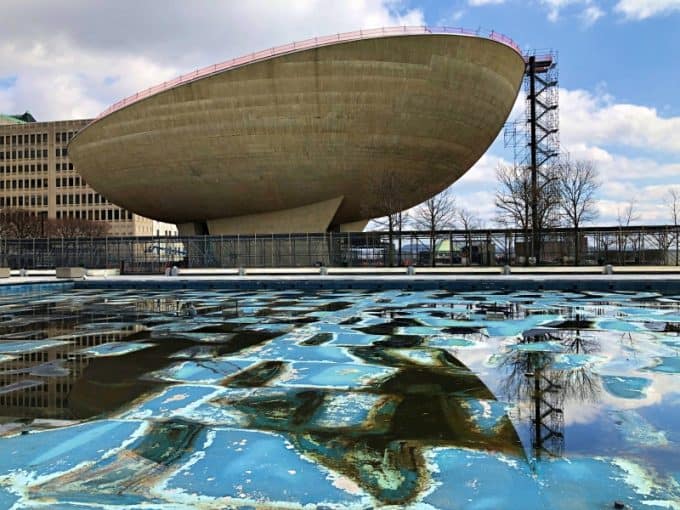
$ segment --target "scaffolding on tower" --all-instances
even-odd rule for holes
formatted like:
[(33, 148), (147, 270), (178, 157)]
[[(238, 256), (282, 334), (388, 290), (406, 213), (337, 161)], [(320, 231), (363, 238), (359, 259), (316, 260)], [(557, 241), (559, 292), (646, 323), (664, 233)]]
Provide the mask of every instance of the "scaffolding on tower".
[(514, 164), (521, 167), (531, 174), (530, 222), (531, 228), (530, 252), (536, 264), (540, 261), (540, 228), (539, 207), (540, 195), (546, 176), (545, 168), (559, 155), (559, 97), (557, 53), (551, 50), (545, 51), (532, 51), (525, 54), (524, 90), (526, 99), (524, 119), (513, 121), (505, 125), (504, 136), (505, 147), (513, 147)]

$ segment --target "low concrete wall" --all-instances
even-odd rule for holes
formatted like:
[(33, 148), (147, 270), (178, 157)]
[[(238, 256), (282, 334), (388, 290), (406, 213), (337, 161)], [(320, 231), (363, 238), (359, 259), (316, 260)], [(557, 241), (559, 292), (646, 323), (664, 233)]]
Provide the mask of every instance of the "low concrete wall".
[(81, 267), (56, 267), (56, 278), (81, 278), (86, 275), (86, 269)]
[(100, 277), (119, 276), (120, 274), (120, 269), (86, 269), (86, 276)]

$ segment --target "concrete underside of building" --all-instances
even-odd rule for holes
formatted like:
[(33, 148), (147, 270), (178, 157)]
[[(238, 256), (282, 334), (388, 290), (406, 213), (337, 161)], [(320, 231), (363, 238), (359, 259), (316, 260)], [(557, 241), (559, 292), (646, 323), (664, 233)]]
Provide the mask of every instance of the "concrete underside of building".
[(497, 136), (512, 107), (522, 81), (525, 60), (513, 48), (486, 38), (452, 35), (413, 35), (356, 40), (294, 52), (240, 66), (166, 90), (104, 116), (80, 132), (69, 145), (69, 154), (89, 183), (112, 201), (139, 214), (178, 225), (182, 234), (249, 234), (361, 229), (368, 219), (392, 212), (379, 196), (384, 190), (379, 177), (387, 172), (397, 177), (402, 210), (417, 204), (439, 192), (461, 177), (482, 155)]

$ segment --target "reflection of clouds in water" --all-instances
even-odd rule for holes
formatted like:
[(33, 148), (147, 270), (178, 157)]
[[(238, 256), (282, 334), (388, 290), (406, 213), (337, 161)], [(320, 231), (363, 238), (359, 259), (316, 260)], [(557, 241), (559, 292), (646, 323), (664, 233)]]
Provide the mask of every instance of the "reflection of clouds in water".
[(603, 413), (603, 409), (599, 403), (585, 403), (580, 401), (568, 400), (563, 403), (564, 419), (564, 423), (568, 426), (580, 424), (589, 424), (594, 422), (601, 418)]
[[(534, 482), (550, 486), (549, 470), (589, 462), (604, 451), (641, 452), (652, 469), (657, 466), (654, 454), (643, 450), (664, 444), (677, 449), (672, 421), (680, 402), (677, 374), (646, 371), (658, 356), (678, 356), (677, 337), (660, 332), (550, 329), (550, 343), (558, 345), (560, 353), (524, 351), (510, 348), (522, 340), (522, 335), (487, 337), (483, 331), (513, 332), (520, 323), (534, 330), (549, 316), (537, 316), (523, 322), (521, 305), (511, 321), (491, 320), (483, 312), (519, 299), (538, 311), (549, 305), (551, 313), (563, 314), (557, 325), (574, 328), (574, 312), (566, 293), (515, 293), (504, 296), (487, 296), (486, 306), (450, 294), (392, 291), (365, 293), (324, 291), (320, 294), (260, 291), (244, 293), (240, 317), (223, 316), (224, 298), (239, 293), (179, 292), (171, 301), (163, 291), (154, 292), (154, 306), (129, 307), (135, 300), (110, 298), (105, 315), (123, 307), (131, 311), (119, 320), (148, 324), (185, 338), (159, 367), (144, 366), (144, 374), (171, 372), (177, 381), (210, 380), (213, 384), (177, 384), (139, 401), (115, 415), (122, 420), (184, 420), (220, 430), (219, 437), (233, 436), (235, 461), (248, 468), (248, 481), (261, 483), (271, 470), (250, 471), (259, 456), (285, 450), (316, 466), (347, 503), (347, 494), (374, 494), (382, 503), (398, 501), (464, 503), (468, 500), (427, 499), (429, 493), (452, 499), (469, 489), (473, 505), (478, 497), (497, 496), (499, 477), (510, 476), (510, 453), (522, 459), (521, 437), (526, 451), (540, 457), (563, 454), (560, 445), (539, 444), (533, 453), (531, 422), (536, 410), (532, 393), (536, 378), (549, 393), (543, 396), (561, 412), (545, 423), (565, 436), (566, 459), (545, 463), (534, 473), (522, 473), (531, 494), (539, 494)], [(224, 493), (229, 481), (240, 482), (241, 470), (231, 480), (218, 474), (224, 465), (226, 442), (208, 442), (200, 435), (186, 481), (200, 480), (191, 493)], [(288, 454), (281, 488), (304, 493), (305, 464)], [(650, 379), (649, 386), (613, 389), (604, 385), (600, 375)], [(630, 323), (641, 325), (641, 314), (619, 315), (611, 305), (598, 305), (620, 330)], [(612, 471), (605, 460), (597, 459), (602, 478), (586, 481), (593, 487), (578, 494), (592, 499)], [(178, 299), (194, 304), (198, 316), (180, 322), (175, 315), (161, 316), (175, 310)], [(220, 341), (204, 349), (189, 332), (192, 326), (209, 330), (198, 335), (220, 335)], [(234, 336), (234, 329), (249, 331), (265, 324), (275, 332)], [(98, 367), (128, 369), (128, 365), (97, 357)], [(317, 504), (329, 490), (320, 482), (310, 503)], [(563, 492), (564, 472), (557, 470), (555, 489)], [(438, 473), (432, 452), (436, 450), (444, 468)], [(615, 480), (617, 498), (624, 487), (621, 475)], [(98, 350), (111, 355), (117, 345), (112, 343)], [(129, 469), (146, 469), (147, 463), (133, 461)], [(485, 327), (482, 332), (467, 333), (473, 323)], [(152, 348), (129, 354), (133, 362)], [(133, 340), (147, 339), (154, 334), (141, 331)], [(274, 487), (262, 485), (275, 504)], [(516, 493), (515, 483), (507, 483), (501, 489)], [(160, 491), (158, 497), (171, 499), (178, 494)], [(205, 310), (213, 311), (215, 320), (205, 320)], [(450, 314), (465, 310), (470, 320)], [(159, 346), (167, 345), (172, 335), (159, 339)], [(411, 477), (411, 483), (395, 483), (403, 476)], [(466, 469), (445, 469), (460, 462)], [(630, 298), (612, 294), (625, 305)], [(513, 469), (530, 465), (519, 459)], [(250, 446), (259, 437), (263, 448)], [(89, 471), (93, 480), (104, 471)], [(121, 456), (120, 465), (128, 466), (127, 456)], [(477, 489), (488, 480), (483, 496)], [(365, 506), (376, 506), (366, 495)], [(148, 440), (150, 453), (157, 441)], [(581, 488), (581, 477), (571, 485)], [(248, 445), (238, 442), (248, 435)], [(109, 386), (97, 384), (103, 393)], [(236, 429), (251, 429), (246, 435)]]

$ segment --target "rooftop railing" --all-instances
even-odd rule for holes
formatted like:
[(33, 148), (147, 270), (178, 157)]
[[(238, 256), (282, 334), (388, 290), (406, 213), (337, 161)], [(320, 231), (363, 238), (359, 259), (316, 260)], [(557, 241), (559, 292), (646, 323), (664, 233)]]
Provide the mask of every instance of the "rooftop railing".
[(325, 46), (337, 43), (388, 36), (403, 36), (429, 34), (445, 34), (486, 38), (503, 44), (513, 49), (522, 56), (519, 45), (508, 37), (495, 31), (491, 31), (480, 29), (475, 30), (451, 27), (401, 26), (359, 30), (332, 35), (312, 38), (266, 49), (189, 72), (173, 79), (151, 87), (123, 99), (110, 106), (95, 118), (94, 122), (114, 112), (141, 100), (172, 88), (181, 85), (240, 66), (282, 55), (303, 50)]

